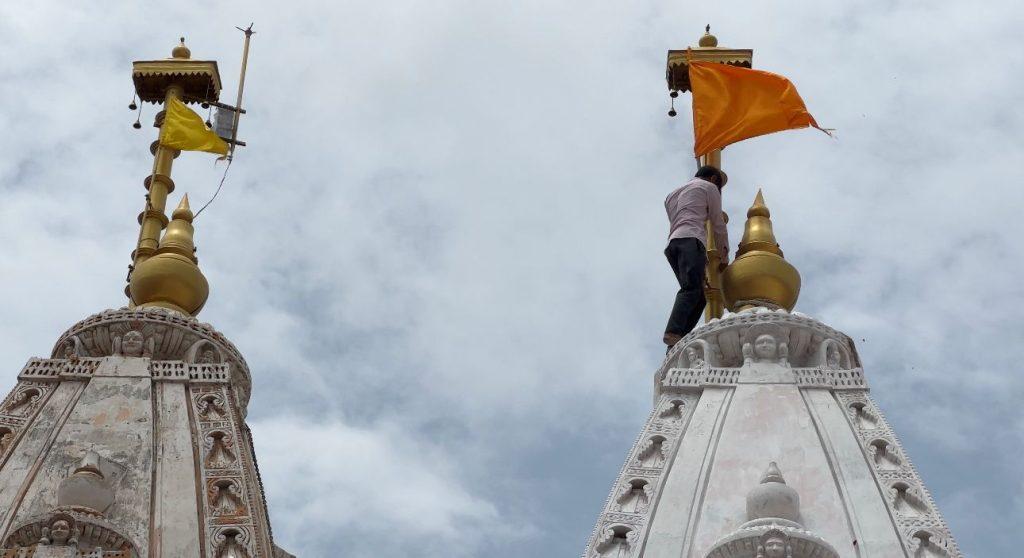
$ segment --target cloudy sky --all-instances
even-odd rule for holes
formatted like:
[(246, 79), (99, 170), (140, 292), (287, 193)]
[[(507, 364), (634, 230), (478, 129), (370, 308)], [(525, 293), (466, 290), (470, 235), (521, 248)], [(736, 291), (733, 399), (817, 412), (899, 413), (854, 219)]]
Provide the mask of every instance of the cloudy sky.
[[(970, 6), (953, 0), (736, 2), (474, 1), (162, 3), (7, 2), (0, 11), (0, 286), (7, 317), (0, 325), (0, 383), (11, 386), (28, 356), (45, 355), (65, 327), (94, 312), (124, 305), (122, 286), (151, 159), (153, 105), (145, 106), (142, 131), (131, 129), (131, 60), (164, 57), (183, 33), (195, 57), (219, 59), (228, 99), (234, 95), (242, 39), (233, 26), (256, 23), (240, 137), (250, 145), (239, 153), (220, 198), (196, 222), (200, 262), (212, 286), (202, 317), (230, 337), (248, 359), (255, 380), (250, 415), (278, 544), (304, 557), (570, 557), (580, 554), (619, 467), (649, 411), (651, 376), (664, 354), (660, 336), (676, 287), (661, 253), (666, 232), (661, 200), (692, 173), (690, 113), (683, 96), (678, 117), (670, 120), (664, 74), (665, 50), (694, 44), (708, 21), (724, 46), (755, 48), (755, 66), (790, 76), (821, 125), (838, 129), (838, 141), (810, 129), (750, 140), (725, 151), (730, 180), (724, 203), (737, 228), (758, 187), (763, 187), (785, 255), (804, 275), (799, 308), (856, 339), (874, 395), (918, 467), (964, 551), (973, 558), (1016, 556), (1024, 517), (1022, 340), (1024, 204), (1019, 156), (1024, 120), (1020, 91), (1024, 81), (1024, 7), (1007, 0)], [(174, 181), (198, 203), (209, 199), (220, 176), (209, 155), (185, 154), (175, 163)]]

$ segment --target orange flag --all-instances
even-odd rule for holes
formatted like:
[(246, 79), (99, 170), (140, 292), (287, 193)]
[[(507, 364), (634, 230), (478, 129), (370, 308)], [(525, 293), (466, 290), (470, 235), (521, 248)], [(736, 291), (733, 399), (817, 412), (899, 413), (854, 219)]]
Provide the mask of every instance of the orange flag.
[(820, 128), (813, 117), (808, 112), (804, 103), (792, 83), (784, 77), (773, 73), (711, 62), (689, 62), (689, 76), (693, 100), (693, 113), (695, 140), (695, 155), (699, 156), (742, 140), (779, 131), (813, 126), (827, 133), (831, 131)]

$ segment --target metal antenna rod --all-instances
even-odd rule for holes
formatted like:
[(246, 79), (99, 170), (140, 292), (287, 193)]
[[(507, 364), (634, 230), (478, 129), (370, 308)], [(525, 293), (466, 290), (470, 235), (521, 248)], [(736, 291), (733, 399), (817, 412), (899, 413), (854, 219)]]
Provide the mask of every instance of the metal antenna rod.
[(232, 129), (232, 139), (229, 153), (227, 159), (231, 160), (236, 146), (237, 134), (242, 105), (242, 99), (245, 81), (250, 40), (255, 31), (252, 30), (252, 23), (246, 28), (235, 27), (245, 34), (243, 54), (239, 80), (238, 91), (233, 120)]

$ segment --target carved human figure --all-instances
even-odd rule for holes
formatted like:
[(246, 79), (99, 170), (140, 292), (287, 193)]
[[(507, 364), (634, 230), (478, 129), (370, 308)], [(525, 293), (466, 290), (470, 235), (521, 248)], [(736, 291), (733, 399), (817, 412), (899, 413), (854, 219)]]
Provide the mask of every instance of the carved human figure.
[(122, 354), (125, 356), (138, 357), (142, 356), (144, 348), (144, 337), (140, 331), (132, 330), (122, 336)]
[(77, 547), (78, 543), (77, 537), (79, 533), (79, 529), (73, 529), (67, 520), (58, 518), (52, 522), (49, 526), (42, 529), (42, 536), (39, 542), (44, 545), (52, 545)]
[(758, 549), (757, 558), (791, 558), (791, 554), (788, 550), (786, 542), (781, 536), (773, 535), (768, 537)]
[(788, 359), (788, 345), (784, 342), (779, 344), (773, 335), (765, 333), (757, 336), (752, 344), (748, 342), (743, 344), (742, 349), (745, 364), (750, 364), (754, 362), (775, 362), (785, 365)]
[(202, 353), (198, 360), (198, 363), (203, 364), (215, 364), (217, 361), (215, 352), (211, 349), (207, 347)]
[(837, 344), (831, 343), (827, 346), (826, 353), (826, 368), (833, 370), (841, 369), (841, 354)]
[(700, 369), (705, 367), (705, 361), (700, 355), (698, 349), (692, 345), (686, 348), (686, 352), (689, 362), (689, 368)]
[(69, 339), (64, 342), (63, 348), (63, 358), (69, 360), (73, 361), (78, 360), (78, 356), (76, 351), (74, 339)]

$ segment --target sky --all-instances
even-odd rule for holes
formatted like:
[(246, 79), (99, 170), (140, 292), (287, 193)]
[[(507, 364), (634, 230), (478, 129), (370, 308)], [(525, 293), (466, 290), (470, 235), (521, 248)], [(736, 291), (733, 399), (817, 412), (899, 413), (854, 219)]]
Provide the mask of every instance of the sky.
[[(695, 44), (708, 22), (724, 47), (755, 48), (754, 65), (792, 78), (820, 125), (838, 130), (836, 140), (809, 129), (756, 138), (730, 147), (722, 155), (730, 180), (723, 199), (734, 238), (758, 187), (763, 188), (781, 248), (804, 277), (798, 309), (850, 335), (856, 341), (874, 397), (895, 429), (967, 557), (996, 558), (1019, 554), (1016, 532), (1024, 522), (1022, 341), (1024, 204), (1019, 154), (1024, 123), (1024, 7), (1006, 0), (970, 5), (950, 0), (705, 2), (398, 0), (387, 2), (41, 2), (0, 3), (0, 291), (8, 318), (0, 322), (0, 385), (12, 386), (28, 357), (46, 355), (63, 330), (91, 313), (125, 305), (122, 288), (151, 161), (153, 104), (143, 107), (143, 129), (133, 130), (131, 61), (166, 57), (181, 34), (197, 59), (218, 59), (227, 103), (235, 97), (242, 36), (235, 28), (255, 21), (239, 150), (220, 197), (195, 221), (199, 262), (212, 287), (202, 318), (227, 335), (245, 355), (254, 376), (249, 415), (278, 545), (300, 556), (562, 558), (581, 554), (613, 481), (650, 409), (652, 375), (664, 356), (661, 333), (677, 287), (661, 252), (667, 233), (662, 200), (694, 172), (689, 96), (678, 98), (679, 116), (669, 119), (664, 52)], [(173, 203), (186, 191), (195, 207), (210, 198), (223, 170), (206, 154), (185, 153), (175, 162)]]

